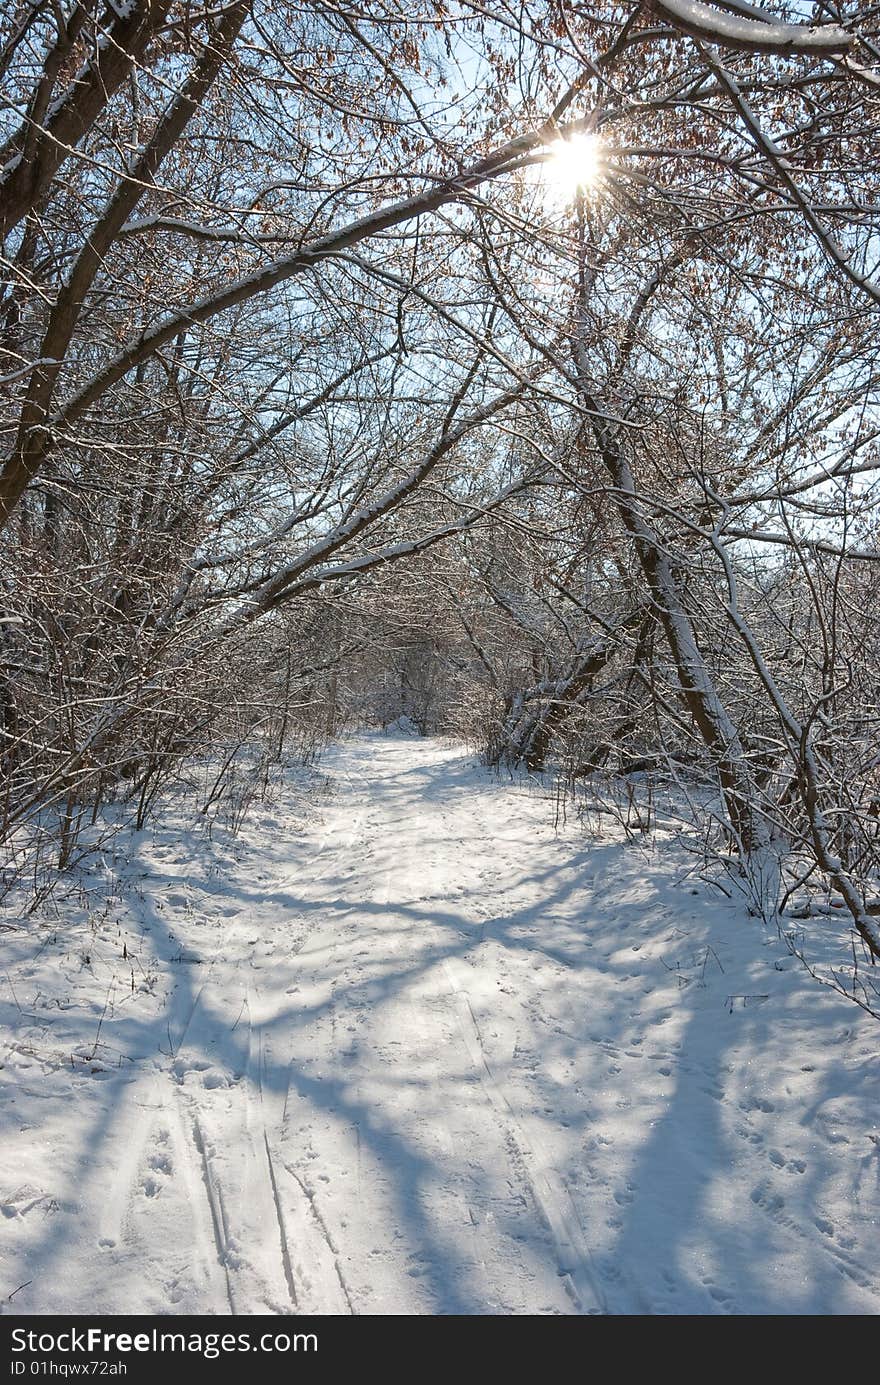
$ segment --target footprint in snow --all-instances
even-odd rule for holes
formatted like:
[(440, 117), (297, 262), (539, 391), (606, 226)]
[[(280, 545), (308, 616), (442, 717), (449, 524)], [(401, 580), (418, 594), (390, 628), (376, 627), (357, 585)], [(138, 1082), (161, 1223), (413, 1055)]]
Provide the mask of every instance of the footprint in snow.
[(766, 1185), (759, 1185), (751, 1192), (751, 1201), (771, 1213), (780, 1212), (785, 1206), (785, 1198), (780, 1194), (770, 1192)]
[(764, 1098), (752, 1096), (745, 1101), (740, 1103), (740, 1108), (746, 1112), (758, 1110), (764, 1113), (771, 1113), (775, 1111), (775, 1105), (770, 1101)]
[(233, 1085), (234, 1080), (229, 1074), (217, 1069), (206, 1071), (202, 1079), (202, 1083), (203, 1087), (210, 1090), (229, 1087)]
[(741, 1126), (735, 1127), (735, 1133), (741, 1138), (756, 1146), (763, 1146), (763, 1138), (760, 1133), (753, 1131)]
[(174, 1061), (171, 1070), (173, 1075), (178, 1082), (183, 1083), (190, 1072), (205, 1072), (209, 1070), (210, 1064), (206, 1062), (193, 1060), (183, 1058), (179, 1058)]
[(727, 1291), (709, 1282), (705, 1282), (705, 1287), (710, 1297), (722, 1307), (726, 1307), (733, 1302), (733, 1296)]
[(5, 1199), (0, 1205), (0, 1213), (8, 1219), (25, 1216), (34, 1209), (47, 1201), (47, 1195), (32, 1185), (23, 1185)]

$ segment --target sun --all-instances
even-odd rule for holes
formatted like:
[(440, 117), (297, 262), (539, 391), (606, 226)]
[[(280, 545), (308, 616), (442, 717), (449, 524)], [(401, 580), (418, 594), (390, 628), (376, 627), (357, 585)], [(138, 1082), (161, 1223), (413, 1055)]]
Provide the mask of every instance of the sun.
[(547, 157), (543, 167), (548, 184), (569, 202), (595, 189), (602, 176), (602, 147), (600, 139), (593, 133), (583, 133), (560, 139), (546, 148)]

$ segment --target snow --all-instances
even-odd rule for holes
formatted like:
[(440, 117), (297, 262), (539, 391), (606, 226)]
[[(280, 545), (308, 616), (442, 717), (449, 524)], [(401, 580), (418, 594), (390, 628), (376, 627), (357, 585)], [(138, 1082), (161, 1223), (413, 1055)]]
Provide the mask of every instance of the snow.
[(657, 0), (658, 9), (674, 21), (714, 43), (764, 51), (784, 51), (822, 54), (843, 52), (852, 45), (853, 39), (842, 27), (834, 25), (810, 26), (774, 22), (768, 13), (762, 20), (736, 16), (711, 7), (700, 0)]
[(278, 799), (254, 805), (239, 832), (193, 830), (180, 806), (144, 833), (127, 835), (51, 918), (18, 920), (8, 897), (4, 928), (0, 1296), (4, 1312), (39, 1313), (616, 1314), (875, 1314), (880, 1307), (876, 1021), (810, 979), (775, 933), (687, 876), (676, 843), (629, 844), (610, 826), (589, 836), (574, 822), (557, 831), (543, 785), (492, 777), (459, 747), (434, 740), (375, 735), (342, 744), (327, 755), (309, 796), (294, 779)]

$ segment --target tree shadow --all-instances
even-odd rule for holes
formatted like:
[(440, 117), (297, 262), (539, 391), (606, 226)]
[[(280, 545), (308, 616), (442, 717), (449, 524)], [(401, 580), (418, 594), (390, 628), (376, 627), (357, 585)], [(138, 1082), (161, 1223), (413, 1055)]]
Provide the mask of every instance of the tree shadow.
[[(484, 1027), (485, 1058), (530, 1128), (548, 1135), (548, 1156), (579, 1214), (610, 1313), (848, 1312), (845, 1288), (862, 1274), (857, 1253), (803, 1216), (829, 1196), (827, 1158), (803, 1159), (773, 1146), (774, 1103), (791, 1106), (791, 1072), (756, 1074), (748, 1068), (754, 1054), (779, 1053), (778, 1015), (755, 1008), (745, 1019), (724, 1010), (725, 977), (695, 980), (678, 991), (655, 956), (648, 967), (636, 954), (683, 911), (682, 893), (639, 875), (640, 853), (625, 858), (619, 843), (572, 846), (546, 834), (541, 852), (529, 853), (527, 839), (503, 883), (492, 886), (486, 839), (519, 833), (517, 825), (491, 821), (496, 788), (468, 757), (452, 752), (417, 766), (392, 766), (381, 781), (383, 834), (363, 862), (332, 851), (319, 873), (264, 886), (207, 877), (198, 888), (226, 899), (229, 917), (254, 916), (258, 934), (270, 911), (293, 936), (269, 961), (243, 953), (229, 983), (217, 992), (207, 951), (202, 966), (173, 961), (181, 942), (153, 895), (144, 894), (140, 916), (162, 966), (177, 977), (165, 1011), (146, 1021), (132, 1013), (114, 1021), (113, 1041), (133, 1059), (127, 1071), (97, 1076), (104, 1102), (67, 1149), (58, 1209), (31, 1244), (21, 1278), (57, 1285), (60, 1311), (71, 1311), (66, 1260), (81, 1219), (94, 1231), (94, 1200), (107, 1193), (98, 1185), (138, 1103), (154, 1080), (198, 1083), (200, 1068), (229, 1074), (233, 1095), (255, 1081), (250, 1031), (240, 1020), (250, 988), (260, 989), (264, 969), (289, 965), (300, 988), (290, 1000), (279, 990), (277, 1011), (261, 1018), (260, 1095), (278, 1115), (278, 1150), (305, 1179), (305, 1142), (315, 1128), (349, 1177), (356, 1157), (383, 1178), (387, 1223), (373, 1230), (380, 1253), (396, 1238), (410, 1247), (421, 1312), (461, 1315), (544, 1310), (502, 1298), (481, 1263), (479, 1237), (464, 1215), (484, 1214), (537, 1285), (559, 1276), (558, 1252), (527, 1189), (456, 1146), (457, 1120), (488, 1099), (455, 1026), (446, 964), (478, 981), (482, 969), (509, 982), (532, 1045), (518, 1059), (493, 1046), (490, 1003), (473, 998), (475, 1023)], [(401, 843), (387, 829), (422, 814), (441, 845), (445, 811), (457, 812), (454, 846), (460, 879), (440, 898), (440, 886), (408, 874), (421, 898), (370, 898), (361, 875), (368, 868), (374, 887), (400, 862)], [(137, 1284), (115, 1284), (112, 1256), (73, 1298), (93, 1311), (127, 1311)], [(816, 1078), (803, 1118), (808, 1127), (826, 1118), (831, 1093), (846, 1087), (844, 1069), (832, 1061)], [(418, 1019), (434, 1002), (448, 1029), (441, 1081), (430, 1053), (418, 1051)], [(801, 1025), (825, 1023), (830, 1049), (840, 1014), (832, 1003), (791, 1019), (785, 1041), (796, 1054)], [(373, 745), (345, 747), (345, 762), (376, 793)], [(391, 1039), (379, 1023), (409, 995), (416, 1027)], [(860, 1160), (854, 1197), (876, 1197), (877, 1148)], [(385, 1047), (366, 1052), (357, 1027), (366, 1013)], [(701, 901), (694, 941), (719, 912)], [(284, 843), (267, 843), (267, 867), (290, 854)], [(445, 1126), (449, 1145), (432, 1147), (425, 1131)], [(793, 1216), (779, 1187), (786, 1179), (797, 1192)], [(407, 1064), (391, 1061), (390, 1043), (406, 1048)], [(756, 1148), (767, 1166), (766, 1179), (754, 1178)], [(228, 977), (221, 918), (215, 936)], [(339, 1235), (338, 1258), (346, 1263), (345, 1235)], [(533, 1005), (535, 974), (544, 988)], [(727, 927), (743, 927), (730, 910)], [(28, 1312), (24, 1295), (12, 1307)]]

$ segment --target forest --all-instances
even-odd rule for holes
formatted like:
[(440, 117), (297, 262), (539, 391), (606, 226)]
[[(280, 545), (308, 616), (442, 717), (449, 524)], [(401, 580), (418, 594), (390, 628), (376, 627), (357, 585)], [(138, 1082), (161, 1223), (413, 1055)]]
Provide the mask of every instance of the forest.
[[(858, 0), (8, 0), (0, 24), (0, 936), (9, 960), (0, 1020), (22, 1091), (42, 1077), (60, 1113), (66, 1084), (82, 1084), (81, 1152), (23, 1173), (14, 1094), (0, 1196), (14, 1234), (0, 1287), (0, 1312), (74, 1313), (87, 1284), (97, 1311), (219, 1313), (877, 1313), (880, 1261), (861, 1230), (877, 1217), (876, 1024), (880, 1010), (880, 5)], [(676, 1101), (647, 1083), (640, 1116), (614, 1138), (647, 1176), (618, 1187), (587, 1063), (642, 1017), (646, 1053), (686, 1007), (696, 1066), (795, 1074), (772, 1093), (721, 1086), (744, 1122), (786, 1121), (797, 1152), (778, 1132), (768, 1160), (803, 1191), (799, 1211), (753, 1171), (772, 1130), (757, 1130), (709, 1246), (733, 1267), (729, 1285), (695, 1275), (697, 1223), (671, 1223), (683, 1139), (706, 1201), (733, 1158), (683, 1064)], [(433, 1116), (407, 1104), (402, 1087), (455, 1032), (535, 1222), (512, 1250), (491, 1190), (471, 1188), (457, 1158), (496, 1163), (476, 1115), (465, 1133), (449, 1124), (466, 1078), (443, 1068)], [(355, 1130), (357, 1179), (374, 1188), (376, 1223), (403, 1226), (418, 1269), (342, 1226), (353, 1205), (313, 1181), (318, 1166), (349, 1178)], [(96, 1220), (67, 1255), (53, 1219), (73, 1215), (75, 1170), (103, 1138), (103, 1174), (120, 1166), (116, 1230), (103, 1227), (103, 1175), (81, 1203)], [(174, 1217), (203, 1183), (198, 1257), (171, 1270)], [(162, 1088), (163, 1115), (121, 1156), (124, 1103)], [(571, 1123), (583, 1134), (598, 1225), (585, 1204), (584, 1156), (561, 1145)], [(623, 949), (653, 971), (634, 1010)], [(449, 929), (473, 951), (430, 952), (429, 929)], [(478, 1251), (446, 1237), (465, 1203)], [(260, 949), (278, 971), (277, 995), (252, 975)], [(380, 1061), (400, 1061), (400, 1085), (382, 1095)], [(735, 1048), (716, 1052), (716, 1026), (744, 1026)], [(757, 1221), (730, 1250), (740, 1199)], [(191, 1188), (173, 1199), (169, 1179), (186, 1162)], [(611, 968), (588, 978), (600, 936)], [(834, 1184), (808, 1191), (800, 1162)], [(254, 1146), (251, 1098), (269, 1122)], [(528, 1049), (533, 1086), (510, 1074)], [(411, 1053), (389, 1051), (412, 1020)], [(801, 1089), (820, 1070), (825, 1096)]]

